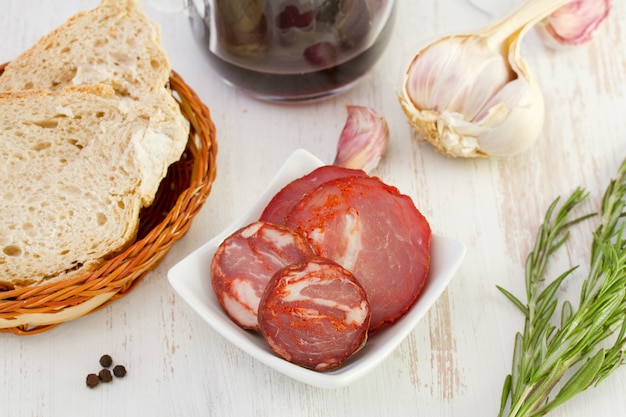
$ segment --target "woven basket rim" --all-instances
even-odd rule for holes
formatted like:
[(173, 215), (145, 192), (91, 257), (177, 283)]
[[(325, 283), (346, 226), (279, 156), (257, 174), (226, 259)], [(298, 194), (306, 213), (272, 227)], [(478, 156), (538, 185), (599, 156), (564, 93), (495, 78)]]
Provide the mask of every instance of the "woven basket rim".
[[(123, 251), (100, 265), (95, 271), (83, 273), (65, 280), (39, 284), (0, 292), (0, 332), (9, 332), (20, 335), (36, 334), (50, 329), (62, 323), (96, 311), (131, 292), (148, 272), (157, 267), (174, 243), (184, 236), (209, 195), (216, 176), (216, 165), (217, 147), (215, 126), (207, 107), (176, 71), (172, 70), (169, 79), (169, 86), (179, 104), (183, 114), (190, 124), (190, 133), (185, 151), (186, 161), (178, 161), (181, 165), (180, 171), (189, 175), (189, 183), (179, 194), (174, 204), (161, 221)], [(7, 64), (1, 64), (0, 69), (1, 74)]]

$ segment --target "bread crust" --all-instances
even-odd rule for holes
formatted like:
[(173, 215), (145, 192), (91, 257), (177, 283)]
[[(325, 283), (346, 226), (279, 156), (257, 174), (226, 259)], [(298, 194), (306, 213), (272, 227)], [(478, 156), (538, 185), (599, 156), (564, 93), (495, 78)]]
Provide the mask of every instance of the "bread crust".
[(78, 12), (59, 27), (44, 36), (36, 43), (9, 63), (0, 77), (0, 91), (14, 91), (28, 89), (40, 89), (55, 90), (74, 85), (105, 84), (112, 86), (118, 95), (130, 97), (137, 100), (164, 87), (168, 81), (171, 69), (167, 54), (161, 45), (160, 28), (141, 9), (140, 2), (136, 0), (103, 0), (99, 6), (91, 10)]

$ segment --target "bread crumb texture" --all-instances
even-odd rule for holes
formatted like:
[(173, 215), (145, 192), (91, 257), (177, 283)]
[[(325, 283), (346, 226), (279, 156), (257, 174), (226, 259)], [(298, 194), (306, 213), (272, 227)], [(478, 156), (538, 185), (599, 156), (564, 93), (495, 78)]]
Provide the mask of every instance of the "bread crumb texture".
[(37, 90), (15, 93), (0, 93), (0, 174), (3, 179), (0, 186), (0, 272), (4, 285), (23, 286), (54, 278), (66, 278), (95, 267), (103, 260), (122, 250), (133, 241), (137, 231), (140, 208), (151, 203), (168, 166), (179, 159), (186, 143), (188, 127), (181, 117), (174, 100), (166, 90), (149, 96), (140, 101), (121, 104), (119, 99), (105, 93), (110, 87), (99, 86), (93, 89), (68, 89), (53, 93)]

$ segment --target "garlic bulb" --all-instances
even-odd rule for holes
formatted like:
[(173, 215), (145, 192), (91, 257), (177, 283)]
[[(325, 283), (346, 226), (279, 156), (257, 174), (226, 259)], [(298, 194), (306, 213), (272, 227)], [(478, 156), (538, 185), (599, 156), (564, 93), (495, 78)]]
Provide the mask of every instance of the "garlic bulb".
[(516, 11), (498, 22), (474, 33), (444, 37), (422, 49), (414, 58), (407, 69), (399, 99), (406, 116), (416, 132), (447, 156), (456, 157), (504, 157), (519, 153), (527, 149), (535, 142), (543, 127), (544, 109), (543, 95), (526, 62), (520, 54), (520, 45), (523, 37), (531, 27), (570, 0), (529, 0)]
[(361, 169), (368, 172), (375, 168), (386, 151), (389, 138), (389, 131), (387, 122), (373, 110), (366, 107), (361, 106), (347, 105), (348, 116), (346, 122), (339, 138), (334, 165), (355, 169)]
[(537, 32), (544, 43), (548, 46), (557, 49), (588, 43), (593, 39), (608, 17), (611, 9), (611, 0), (572, 0), (570, 3), (556, 10), (549, 16), (540, 22), (536, 27)]

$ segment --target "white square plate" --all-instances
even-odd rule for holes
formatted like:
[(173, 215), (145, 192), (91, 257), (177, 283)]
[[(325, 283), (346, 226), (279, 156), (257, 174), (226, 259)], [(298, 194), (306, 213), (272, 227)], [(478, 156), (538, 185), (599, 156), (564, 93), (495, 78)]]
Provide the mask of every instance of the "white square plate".
[(323, 164), (320, 160), (304, 150), (298, 150), (290, 156), (269, 186), (257, 201), (244, 216), (169, 270), (168, 274), (169, 282), (178, 294), (211, 326), (229, 341), (261, 362), (292, 378), (311, 385), (324, 388), (337, 388), (350, 384), (370, 371), (387, 357), (411, 331), (434, 303), (446, 287), (464, 258), (466, 249), (463, 244), (453, 239), (432, 234), (431, 247), (431, 264), (429, 277), (422, 293), (416, 303), (409, 312), (393, 325), (372, 335), (362, 349), (346, 361), (339, 369), (323, 372), (313, 371), (290, 363), (280, 358), (273, 353), (260, 334), (240, 328), (223, 311), (212, 289), (210, 281), (210, 266), (212, 258), (219, 244), (232, 233), (245, 225), (257, 220), (268, 202), (276, 193), (291, 181), (305, 175)]

